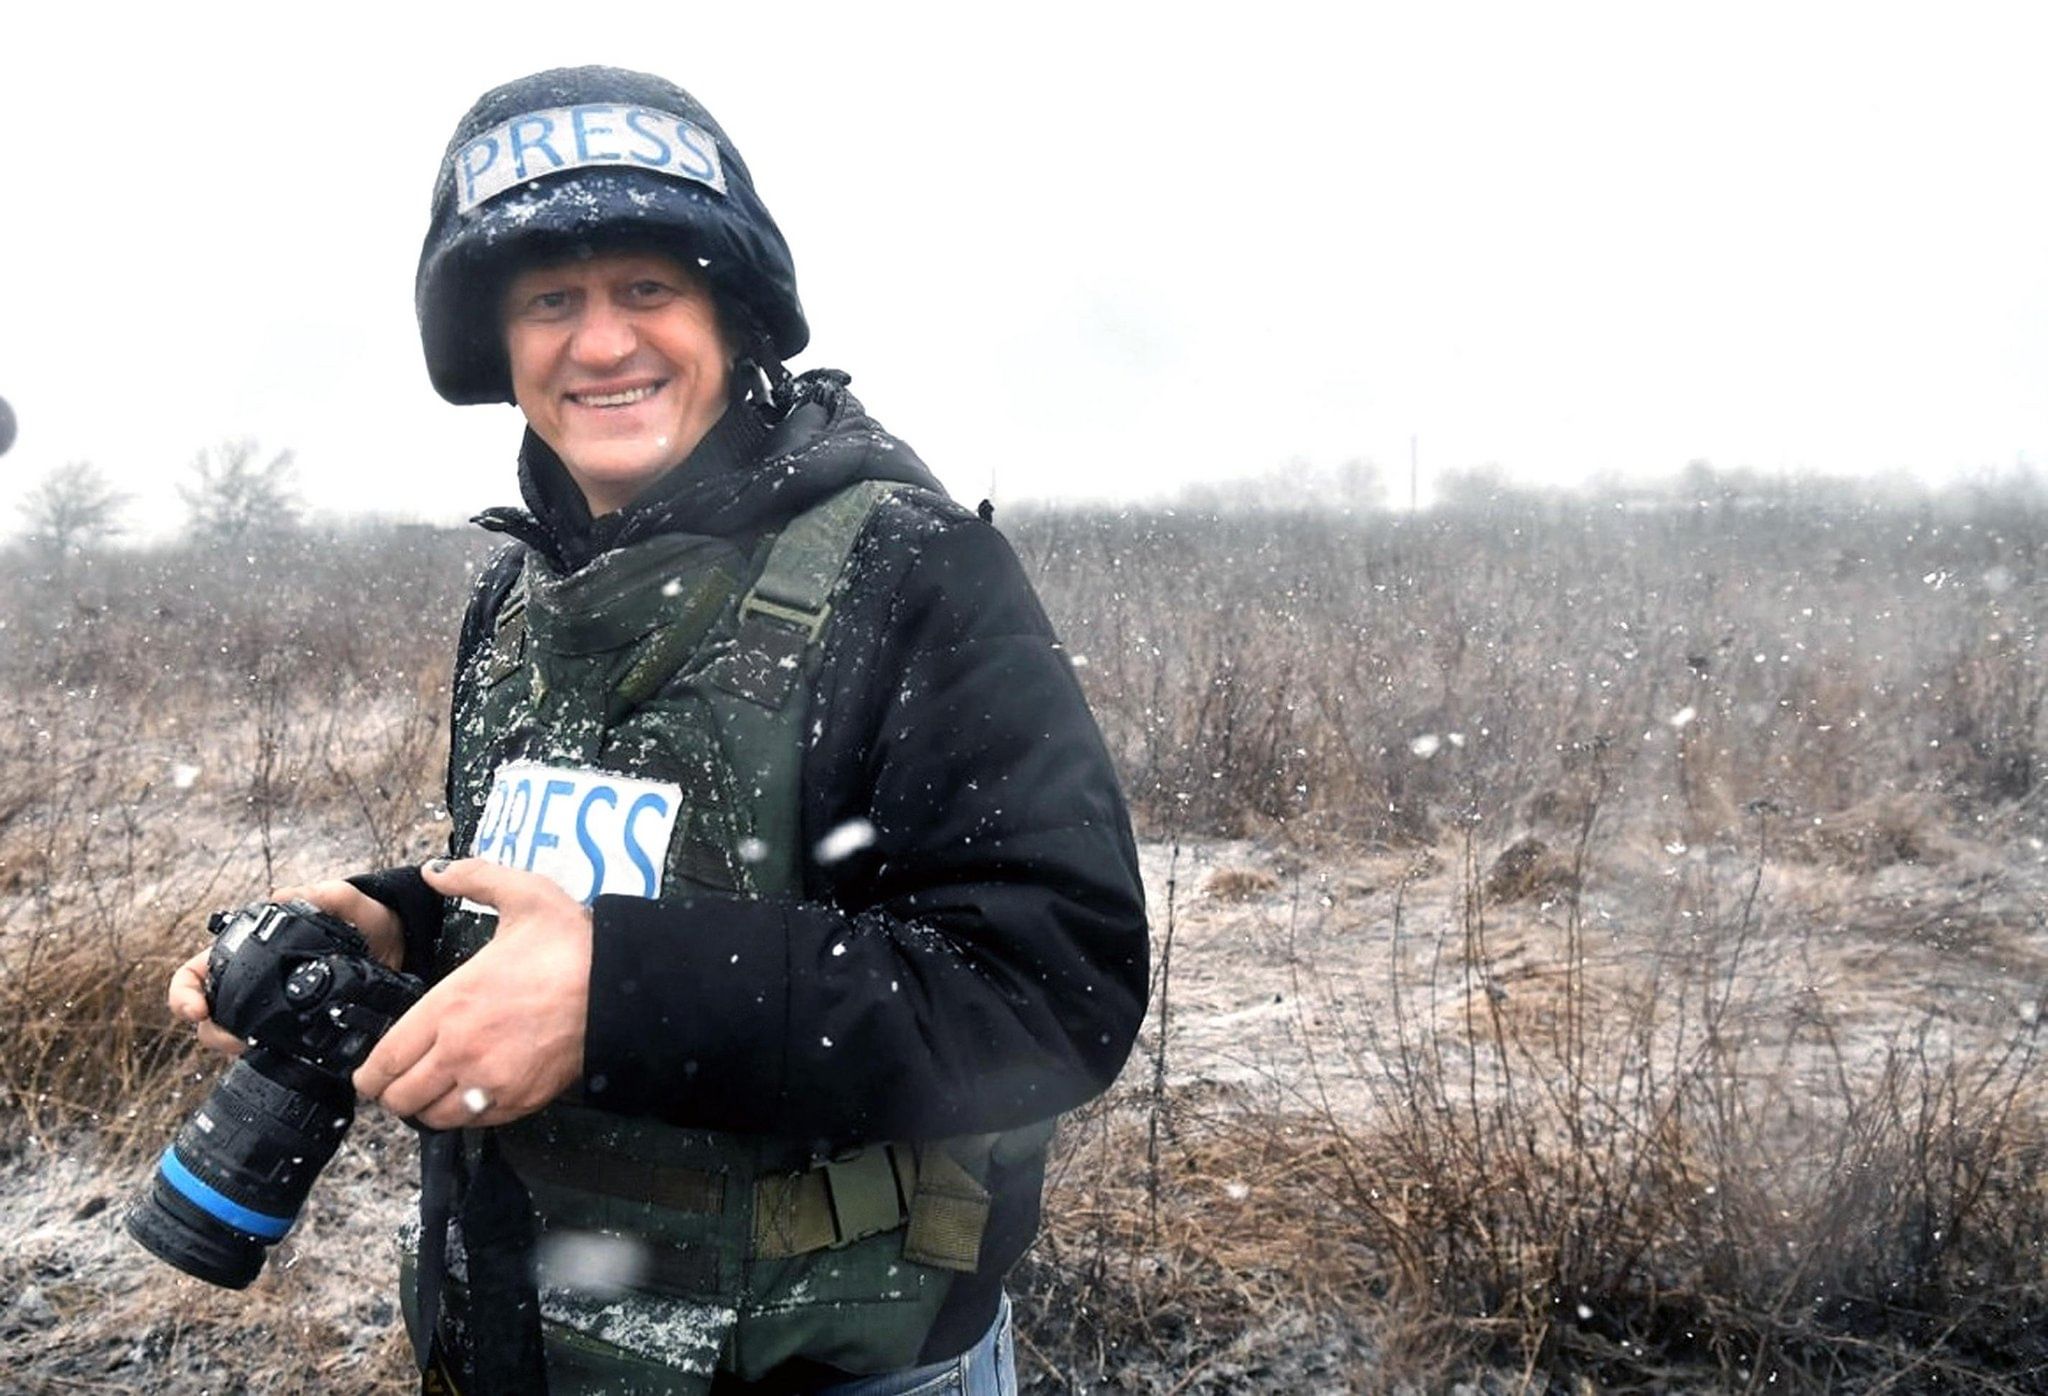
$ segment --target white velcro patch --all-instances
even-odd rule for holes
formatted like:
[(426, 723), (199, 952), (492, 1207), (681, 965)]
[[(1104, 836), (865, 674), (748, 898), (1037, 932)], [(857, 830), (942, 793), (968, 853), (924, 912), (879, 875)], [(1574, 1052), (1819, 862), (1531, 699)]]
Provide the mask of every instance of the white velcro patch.
[[(660, 894), (665, 857), (682, 802), (679, 785), (631, 778), (596, 770), (557, 767), (521, 760), (498, 768), (469, 853), (505, 866), (541, 873), (587, 906), (601, 893), (656, 898)], [(490, 910), (464, 902), (472, 910)]]
[(562, 170), (583, 167), (622, 166), (693, 182), (725, 195), (727, 187), (716, 142), (706, 130), (685, 118), (652, 108), (626, 104), (582, 104), (521, 114), (484, 131), (460, 148), (454, 156), (457, 210), (463, 214), (514, 187)]

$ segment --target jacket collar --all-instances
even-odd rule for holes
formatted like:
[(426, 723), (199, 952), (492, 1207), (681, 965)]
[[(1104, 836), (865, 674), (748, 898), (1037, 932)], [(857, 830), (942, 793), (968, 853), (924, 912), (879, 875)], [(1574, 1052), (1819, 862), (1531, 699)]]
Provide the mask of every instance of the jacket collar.
[(767, 404), (739, 394), (691, 455), (621, 511), (593, 520), (581, 493), (555, 453), (529, 429), (519, 455), (519, 480), (527, 509), (493, 508), (475, 517), (480, 526), (511, 535), (541, 553), (560, 572), (576, 571), (597, 555), (658, 534), (684, 531), (728, 538), (750, 538), (775, 527), (832, 493), (862, 479), (896, 480), (942, 492), (942, 488), (914, 453), (871, 420), (848, 388), (849, 376), (834, 370), (814, 370), (790, 382)]

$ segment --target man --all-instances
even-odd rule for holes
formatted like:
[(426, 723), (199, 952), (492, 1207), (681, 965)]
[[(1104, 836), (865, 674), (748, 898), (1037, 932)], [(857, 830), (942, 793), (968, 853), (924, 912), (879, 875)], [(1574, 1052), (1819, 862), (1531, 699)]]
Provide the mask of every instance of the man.
[[(434, 981), (356, 1074), (358, 1093), (427, 1127), (417, 1281), (406, 1305), (432, 1388), (567, 1391), (891, 1393), (1014, 1389), (1002, 1277), (1035, 1233), (1050, 1120), (1111, 1083), (1138, 1028), (1147, 987), (1144, 910), (1126, 812), (1080, 690), (1012, 553), (991, 526), (950, 502), (914, 453), (868, 418), (839, 373), (783, 370), (808, 339), (788, 250), (731, 141), (687, 92), (649, 75), (588, 67), (537, 74), (488, 92), (461, 122), (441, 167), (415, 288), (429, 372), (453, 403), (515, 400), (528, 420), (519, 477), (528, 510), (492, 510), (478, 520), (516, 540), (481, 579), (458, 644), (449, 782), (453, 858), (289, 890), (359, 925), (380, 957)], [(173, 1008), (227, 1048), (205, 1013), (199, 957), (173, 981)]]

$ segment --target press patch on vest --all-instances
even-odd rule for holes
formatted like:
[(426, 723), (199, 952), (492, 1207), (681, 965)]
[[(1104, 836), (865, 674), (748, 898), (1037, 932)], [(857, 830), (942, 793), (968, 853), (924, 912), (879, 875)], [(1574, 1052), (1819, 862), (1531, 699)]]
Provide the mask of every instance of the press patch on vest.
[(520, 114), (479, 134), (455, 152), (454, 165), (457, 213), (465, 213), (517, 186), (566, 169), (613, 166), (634, 169), (698, 184), (725, 196), (727, 185), (716, 141), (703, 127), (672, 113), (630, 104), (582, 104)]
[[(598, 770), (560, 767), (520, 760), (499, 767), (484, 806), (469, 854), (507, 866), (540, 873), (587, 906), (603, 893), (656, 899), (660, 894), (666, 853), (683, 803), (679, 785), (632, 778)], [(464, 908), (489, 914), (492, 909), (464, 901)]]

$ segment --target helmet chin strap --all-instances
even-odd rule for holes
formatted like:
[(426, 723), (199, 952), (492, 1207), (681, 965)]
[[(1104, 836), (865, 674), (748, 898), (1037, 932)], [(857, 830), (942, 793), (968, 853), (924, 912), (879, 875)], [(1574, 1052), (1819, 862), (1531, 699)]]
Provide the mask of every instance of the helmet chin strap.
[(736, 361), (730, 370), (735, 383), (734, 392), (735, 400), (742, 403), (753, 402), (765, 411), (772, 406), (777, 396), (775, 381), (764, 367), (751, 356)]
[(754, 336), (754, 345), (736, 356), (729, 369), (731, 401), (736, 404), (748, 404), (764, 416), (772, 419), (782, 414), (792, 403), (790, 387), (794, 379), (763, 336)]

